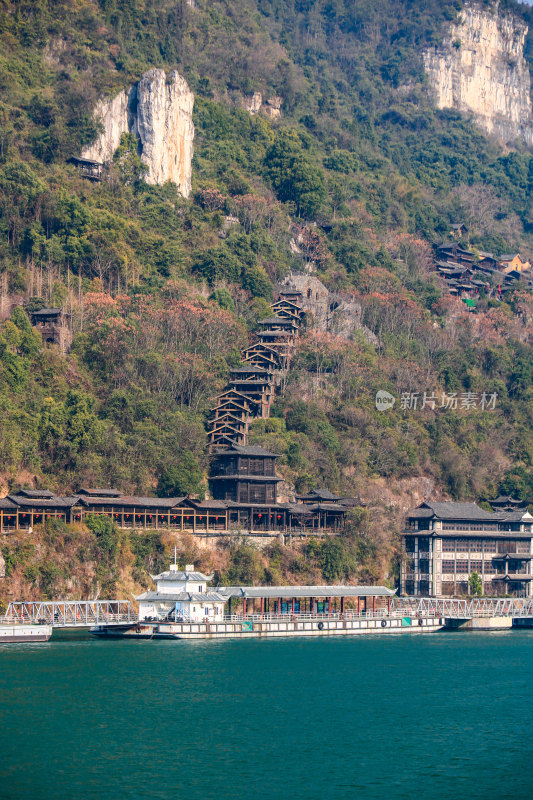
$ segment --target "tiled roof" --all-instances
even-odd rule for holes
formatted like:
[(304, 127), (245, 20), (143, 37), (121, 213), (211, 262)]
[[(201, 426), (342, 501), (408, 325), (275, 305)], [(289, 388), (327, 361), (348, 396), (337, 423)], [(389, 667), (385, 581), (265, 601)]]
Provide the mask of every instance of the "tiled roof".
[(205, 581), (207, 582), (213, 579), (213, 574), (207, 575), (197, 571), (189, 571), (168, 570), (156, 575), (151, 576), (154, 581), (162, 580), (163, 581)]
[(248, 446), (234, 445), (234, 446), (216, 454), (218, 456), (222, 456), (236, 454), (247, 456), (279, 457), (279, 455), (273, 453), (259, 446)]
[(124, 496), (118, 497), (83, 497), (79, 498), (80, 503), (85, 506), (98, 505), (105, 505), (115, 507), (131, 507), (162, 508), (168, 509), (173, 508), (181, 504), (185, 500), (185, 496), (169, 498), (146, 497)]
[(351, 586), (335, 585), (333, 586), (261, 586), (257, 587), (249, 586), (217, 587), (217, 591), (227, 597), (256, 598), (303, 598), (352, 597), (363, 596), (384, 596), (389, 597), (394, 595), (396, 591), (383, 586), (371, 586), (355, 585)]
[(494, 514), (486, 511), (473, 502), (442, 502), (426, 501), (424, 504), (408, 513), (408, 517), (421, 517), (425, 518), (434, 516), (440, 519), (455, 520), (495, 520)]

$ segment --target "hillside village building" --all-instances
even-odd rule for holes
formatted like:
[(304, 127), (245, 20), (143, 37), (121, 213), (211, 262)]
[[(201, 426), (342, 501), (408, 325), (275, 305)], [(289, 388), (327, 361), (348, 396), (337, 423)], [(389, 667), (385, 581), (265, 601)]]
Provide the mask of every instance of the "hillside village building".
[[(533, 516), (524, 508), (488, 512), (474, 503), (440, 502), (427, 501), (408, 513), (406, 527), (402, 534), (401, 595), (448, 597), (469, 595), (469, 579), (473, 572), (481, 576), (483, 595), (529, 597), (533, 596), (533, 569)], [(498, 498), (495, 504), (499, 505), (510, 498)]]

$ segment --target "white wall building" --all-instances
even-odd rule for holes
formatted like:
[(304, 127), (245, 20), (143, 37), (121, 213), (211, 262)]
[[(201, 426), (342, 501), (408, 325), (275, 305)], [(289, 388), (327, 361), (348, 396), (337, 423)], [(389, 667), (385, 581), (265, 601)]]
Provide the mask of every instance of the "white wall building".
[(156, 583), (157, 591), (148, 591), (135, 598), (139, 603), (139, 621), (154, 619), (169, 619), (177, 621), (222, 621), (224, 614), (224, 604), (227, 598), (214, 591), (210, 591), (207, 585), (214, 577), (194, 570), (194, 565), (186, 565), (185, 570), (180, 572), (176, 564), (171, 564), (169, 570), (151, 577)]

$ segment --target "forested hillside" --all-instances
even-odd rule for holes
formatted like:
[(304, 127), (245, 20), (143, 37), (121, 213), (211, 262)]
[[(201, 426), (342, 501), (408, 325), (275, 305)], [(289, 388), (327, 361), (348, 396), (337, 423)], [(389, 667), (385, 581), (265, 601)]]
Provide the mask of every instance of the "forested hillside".
[[(357, 299), (377, 345), (360, 336), (345, 338), (309, 328), (301, 342), (290, 378), (270, 420), (255, 423), (251, 437), (282, 454), (279, 467), (292, 491), (323, 486), (393, 513), (392, 529), (402, 508), (427, 494), (465, 498), (488, 497), (501, 490), (525, 498), (533, 495), (532, 370), (533, 298), (517, 289), (500, 302), (482, 297), (474, 314), (447, 293), (430, 270), (433, 242), (447, 237), (451, 222), (466, 221), (471, 244), (482, 250), (533, 255), (533, 155), (525, 149), (503, 149), (458, 113), (433, 109), (421, 61), (421, 49), (439, 39), (461, 6), (460, 2), (320, 0), (42, 0), (31, 2), (0, 1), (0, 260), (3, 321), (0, 331), (0, 465), (3, 490), (23, 484), (68, 492), (82, 485), (112, 485), (134, 493), (169, 492), (169, 468), (174, 493), (206, 491), (206, 415), (259, 319), (266, 316), (276, 283), (291, 270), (312, 269), (329, 289)], [(180, 70), (194, 93), (195, 150), (191, 199), (178, 198), (174, 185), (147, 186), (133, 136), (125, 136), (104, 181), (90, 183), (69, 162), (100, 132), (92, 112), (97, 100), (129, 86), (151, 67)], [(44, 305), (62, 306), (70, 315), (73, 339), (67, 352), (43, 343), (25, 313)], [(440, 408), (442, 394), (497, 394), (496, 408)], [(248, 114), (243, 106), (254, 92), (281, 99), (280, 119)], [(399, 399), (389, 413), (376, 410), (375, 395), (382, 388)], [(368, 523), (389, 558), (393, 532)], [(401, 393), (419, 393), (417, 408), (402, 408)], [(530, 10), (510, 2), (506, 6), (527, 17)], [(422, 409), (423, 393), (438, 400)]]

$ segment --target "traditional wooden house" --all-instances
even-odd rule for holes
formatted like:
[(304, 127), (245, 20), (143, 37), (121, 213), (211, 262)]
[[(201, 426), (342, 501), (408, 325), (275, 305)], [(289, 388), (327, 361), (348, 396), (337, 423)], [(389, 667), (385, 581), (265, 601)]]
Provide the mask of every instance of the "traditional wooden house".
[(242, 368), (231, 370), (229, 386), (238, 393), (247, 397), (256, 409), (256, 416), (265, 417), (269, 415), (270, 406), (274, 396), (275, 388), (274, 377), (272, 371), (259, 368), (250, 365)]
[(76, 157), (71, 157), (67, 162), (74, 165), (84, 178), (86, 178), (92, 181), (100, 181), (102, 176), (103, 164), (93, 160)]
[(260, 447), (243, 447), (238, 445), (214, 454), (211, 461), (210, 480), (211, 491), (214, 499), (237, 502), (243, 504), (270, 503), (274, 505), (277, 501), (276, 485), (283, 479), (277, 477), (275, 470), (275, 462), (278, 456)]
[(31, 312), (31, 319), (32, 325), (38, 329), (42, 336), (44, 342), (48, 343), (61, 345), (65, 334), (65, 329), (68, 325), (69, 315), (65, 313), (61, 307), (57, 308), (43, 308), (37, 311)]
[(261, 343), (257, 343), (243, 350), (241, 357), (243, 363), (273, 372), (281, 370), (284, 368), (283, 360), (277, 351)]
[(452, 238), (460, 239), (468, 233), (468, 227), (463, 223), (459, 223), (457, 224), (451, 224), (449, 234)]

